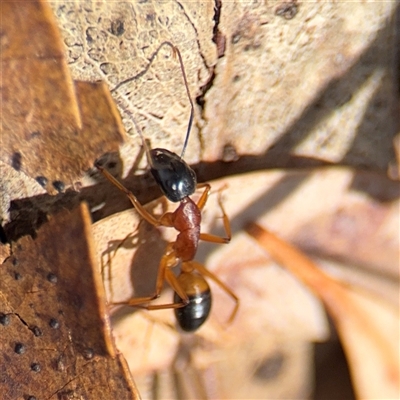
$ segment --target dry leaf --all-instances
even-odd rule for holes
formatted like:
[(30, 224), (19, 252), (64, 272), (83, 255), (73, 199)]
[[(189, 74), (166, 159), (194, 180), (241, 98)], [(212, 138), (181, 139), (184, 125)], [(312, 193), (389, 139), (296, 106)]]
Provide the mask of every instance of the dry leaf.
[[(367, 7), (357, 4), (298, 4), (291, 20), (279, 11), (287, 3), (273, 2), (266, 4), (217, 3), (214, 9), (214, 3), (137, 2), (73, 3), (51, 2), (67, 51), (67, 59), (74, 77), (91, 81), (104, 80), (112, 90), (122, 79), (137, 76), (130, 84), (124, 85), (114, 92), (129, 131), (132, 126), (132, 115), (136, 118), (153, 145), (180, 152), (186, 127), (189, 111), (178, 63), (170, 58), (170, 52), (165, 48), (147, 71), (149, 59), (163, 40), (171, 40), (182, 52), (192, 97), (198, 96), (194, 128), (187, 153), (187, 160), (191, 163), (203, 160), (197, 167), (199, 178), (203, 180), (264, 168), (314, 166), (329, 162), (386, 170), (394, 156), (392, 141), (395, 133), (396, 114), (391, 111), (397, 105), (393, 69), (394, 19), (395, 3), (370, 3)], [(127, 186), (136, 189), (149, 184), (136, 177), (141, 142), (133, 130), (134, 137), (121, 148), (122, 171), (131, 171), (126, 181)], [(116, 196), (115, 203), (102, 216), (124, 209), (128, 204)], [(80, 195), (94, 207), (100, 203), (89, 189)], [(47, 212), (53, 199), (47, 198), (47, 204), (36, 206)], [(214, 163), (216, 159), (231, 161), (237, 161)], [(145, 202), (152, 197), (145, 194)]]
[[(395, 276), (398, 257), (398, 187), (383, 176), (369, 173), (355, 173), (347, 169), (331, 168), (307, 172), (274, 171), (249, 174), (212, 182), (212, 187), (216, 190), (227, 183), (228, 187), (223, 193), (224, 205), (231, 220), (234, 235), (230, 244), (226, 246), (202, 244), (196, 257), (232, 288), (241, 300), (239, 312), (233, 324), (227, 328), (225, 324), (233, 305), (232, 299), (213, 284), (214, 306), (210, 318), (196, 334), (197, 341), (190, 347), (190, 363), (184, 365), (195, 370), (188, 378), (187, 385), (194, 386), (198, 375), (203, 383), (203, 388), (211, 398), (239, 398), (247, 393), (259, 397), (261, 392), (268, 398), (307, 397), (312, 390), (312, 350), (310, 342), (327, 340), (327, 327), (323, 311), (301, 282), (265, 257), (265, 253), (240, 232), (246, 223), (257, 218), (273, 227), (288, 240), (297, 242), (323, 260), (324, 267), (361, 287), (365, 287), (372, 300), (375, 293), (385, 292), (385, 301), (395, 305), (399, 279)], [(133, 209), (99, 221), (94, 227), (98, 258), (111, 259), (111, 269), (106, 264), (105, 285), (110, 300), (119, 301), (136, 294), (143, 295), (153, 293), (157, 268), (165, 242), (158, 230), (143, 223)], [(170, 328), (174, 323), (172, 311), (138, 312), (129, 308), (114, 310), (112, 321), (118, 346), (126, 357), (129, 365), (141, 387), (142, 396), (151, 397), (147, 385), (151, 371), (156, 371), (164, 396), (172, 395), (176, 389), (173, 378), (176, 373), (176, 361), (185, 346), (186, 336), (180, 337)], [(203, 213), (202, 231), (223, 234), (219, 223), (220, 211), (212, 195)], [(362, 243), (368, 251), (386, 255), (379, 259), (370, 258), (368, 268), (362, 268), (365, 258)], [(164, 202), (148, 205), (159, 216), (166, 208)], [(360, 245), (351, 252), (345, 244), (356, 235)], [(265, 364), (265, 379), (255, 377), (255, 372)], [(171, 293), (167, 290), (160, 302), (165, 303), (171, 301)], [(332, 238), (334, 226), (336, 243), (331, 250), (328, 245)], [(269, 379), (269, 364), (276, 373)], [(381, 279), (376, 279), (376, 271), (383, 275)], [(366, 277), (373, 279), (372, 289), (369, 281)], [(380, 231), (379, 237), (370, 233)], [(343, 228), (339, 221), (347, 221)]]
[(226, 39), (225, 57), (216, 65), (214, 81), (206, 95), (204, 113), (205, 126), (202, 131), (204, 147), (203, 159), (209, 161), (220, 159), (225, 145), (233, 146), (238, 154), (262, 155), (273, 164), (283, 166), (294, 156), (320, 159), (340, 164), (345, 163), (361, 168), (366, 167), (387, 171), (388, 161), (394, 157), (392, 140), (396, 132), (397, 119), (392, 111), (397, 105), (397, 95), (392, 91), (395, 66), (393, 59), (394, 43), (390, 37), (396, 29), (394, 3), (372, 3), (365, 7), (360, 3), (324, 3), (306, 2), (297, 5), (297, 14), (289, 21), (276, 15), (280, 0), (266, 3), (228, 2), (222, 6), (218, 30)]
[[(150, 69), (146, 70), (150, 57), (164, 40), (171, 40), (182, 52), (192, 97), (198, 99), (196, 118), (187, 157), (190, 162), (229, 160), (232, 153), (236, 156), (248, 156), (241, 165), (241, 171), (253, 168), (311, 165), (310, 159), (386, 171), (394, 157), (393, 140), (396, 133), (397, 118), (393, 111), (397, 105), (397, 95), (392, 89), (395, 85), (395, 64), (392, 50), (395, 46), (395, 3), (371, 3), (366, 6), (356, 3), (303, 3), (291, 8), (293, 19), (287, 19), (288, 14), (279, 12), (287, 3), (272, 1), (265, 3), (218, 2), (162, 3), (156, 2), (92, 3), (52, 3), (68, 50), (68, 59), (74, 77), (87, 80), (100, 79), (108, 83), (111, 89), (127, 78), (137, 78), (117, 89), (115, 95), (128, 130), (135, 136), (121, 151), (125, 167), (129, 171), (136, 157), (140, 142), (130, 120), (134, 117), (154, 146), (164, 147), (176, 152), (180, 151), (189, 113), (188, 105), (178, 65), (168, 60), (168, 52), (161, 53)], [(232, 173), (228, 165), (220, 174)]]
[[(149, 60), (163, 41), (170, 41), (179, 48), (183, 58), (190, 89), (193, 99), (197, 94), (198, 88), (208, 80), (211, 74), (208, 70), (216, 61), (216, 50), (210, 38), (213, 31), (213, 3), (195, 2), (182, 4), (175, 2), (115, 2), (91, 3), (77, 2), (73, 3), (51, 2), (52, 6), (64, 38), (68, 60), (74, 79), (93, 81), (101, 80), (107, 83), (112, 91), (123, 117), (126, 130), (136, 137), (122, 149), (125, 171), (130, 169), (138, 153), (141, 143), (132, 122), (132, 116), (136, 119), (146, 136), (152, 140), (154, 145), (165, 147), (177, 151), (181, 149), (190, 113), (189, 106), (178, 61), (171, 59), (171, 49), (164, 48), (147, 71)], [(199, 143), (196, 139), (197, 129), (194, 124), (191, 145), (187, 153), (188, 160), (194, 161), (199, 160)], [(135, 78), (130, 82), (116, 89), (117, 85), (128, 78)]]
[[(171, 40), (182, 52), (192, 97), (197, 97), (195, 124), (186, 158), (192, 163), (202, 161), (197, 167), (200, 179), (246, 172), (254, 169), (312, 165), (333, 162), (386, 171), (394, 157), (392, 141), (395, 131), (393, 53), (396, 3), (347, 4), (285, 3), (217, 3), (140, 2), (112, 3), (51, 3), (61, 28), (73, 77), (91, 81), (104, 80), (112, 90), (122, 79), (137, 76), (130, 84), (113, 91), (129, 131), (133, 115), (154, 147), (164, 147), (180, 153), (188, 117), (188, 105), (179, 68), (168, 49), (163, 49), (148, 69), (148, 61), (163, 40)], [(272, 262), (266, 262), (264, 253), (245, 235), (236, 234), (230, 244), (211, 257), (206, 258), (207, 245), (200, 249), (196, 257), (231, 286), (241, 298), (241, 310), (234, 325), (225, 330), (224, 323), (232, 305), (230, 298), (214, 287), (215, 308), (207, 325), (192, 340), (181, 338), (171, 326), (173, 313), (132, 313), (131, 309), (116, 312), (112, 319), (119, 345), (128, 356), (131, 369), (144, 372), (156, 370), (173, 378), (164, 394), (183, 398), (253, 396), (268, 393), (275, 398), (308, 397), (312, 388), (312, 352), (310, 341), (323, 340), (328, 332), (321, 306), (296, 279)], [(347, 277), (351, 261), (354, 282), (389, 294), (398, 292), (392, 261), (398, 254), (398, 212), (398, 188), (381, 176), (370, 176), (361, 190), (348, 190), (359, 175), (347, 170), (316, 171), (312, 173), (278, 171), (227, 179), (231, 187), (223, 194), (235, 234), (241, 231), (246, 221), (263, 218), (286, 239), (296, 242), (322, 259), (324, 267)], [(132, 212), (104, 222), (98, 242), (98, 258), (112, 256), (112, 282), (106, 274), (105, 286), (111, 296), (129, 297), (134, 290), (143, 291), (153, 289), (146, 267), (156, 270), (164, 244), (157, 230), (147, 229)], [(132, 171), (125, 182), (149, 197), (149, 180), (133, 177), (140, 162), (139, 140), (136, 135), (120, 150), (124, 169)], [(205, 212), (202, 229), (215, 232), (215, 222), (220, 213), (212, 198)], [(24, 171), (25, 154), (12, 147), (5, 159)], [(373, 197), (368, 188), (378, 183), (394, 194), (385, 200)], [(114, 204), (119, 196), (110, 189), (105, 200), (113, 205), (103, 208), (103, 216), (121, 206)], [(81, 195), (97, 207), (101, 196), (88, 187)], [(384, 279), (364, 280), (384, 264)], [(65, 181), (69, 170), (48, 179), (49, 183)], [(58, 40), (53, 40), (58, 62), (66, 69), (59, 52)], [(367, 254), (361, 246), (348, 246), (356, 240), (373, 250)], [(94, 138), (81, 145), (96, 148)], [(120, 242), (129, 232), (134, 234), (118, 248)], [(47, 158), (51, 159), (61, 149), (57, 146)], [(383, 262), (370, 254), (385, 254)], [(172, 363), (173, 369), (169, 375), (165, 368)], [(265, 379), (255, 379), (257, 370)], [(186, 390), (177, 395), (178, 387)], [(106, 122), (98, 119), (99, 126)]]
[(103, 287), (96, 268), (90, 235), (90, 218), (85, 205), (76, 210), (57, 215), (38, 232), (36, 241), (28, 236), (13, 244), (11, 256), (1, 265), (0, 296), (1, 363), (1, 379), (0, 389), (3, 400), (30, 397), (54, 399), (63, 398), (104, 398), (137, 399), (138, 395), (123, 358), (115, 349), (106, 312)]
[(11, 252), (10, 246), (11, 245), (7, 244), (0, 243), (0, 263), (3, 263), (4, 260), (10, 256), (10, 250)]
[(255, 238), (260, 245), (267, 250), (269, 255), (290, 271), (314, 292), (322, 301), (333, 318), (346, 352), (354, 383), (359, 398), (366, 399), (389, 398), (397, 398), (400, 391), (400, 369), (398, 356), (399, 352), (399, 334), (398, 330), (399, 318), (398, 308), (372, 294), (347, 286), (323, 273), (318, 266), (299, 251), (256, 224), (251, 224), (247, 229), (248, 233)]
[[(49, 6), (43, 1), (18, 3), (2, 2), (1, 16), (3, 22), (1, 57), (2, 79), (1, 87), (2, 103), (2, 126), (1, 130), (2, 146), (0, 154), (2, 161), (9, 164), (17, 171), (22, 171), (51, 192), (62, 191), (68, 186), (79, 180), (84, 171), (91, 167), (95, 159), (107, 151), (116, 151), (122, 139), (123, 129), (119, 115), (104, 84), (92, 84), (81, 82), (73, 83), (69, 73), (60, 36)], [(18, 194), (13, 192), (10, 198), (15, 199)]]

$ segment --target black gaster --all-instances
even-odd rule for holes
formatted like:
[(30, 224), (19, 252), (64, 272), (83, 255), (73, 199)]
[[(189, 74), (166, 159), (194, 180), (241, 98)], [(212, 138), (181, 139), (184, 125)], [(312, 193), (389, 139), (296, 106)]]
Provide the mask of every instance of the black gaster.
[(165, 149), (157, 148), (150, 150), (151, 160), (152, 158), (151, 172), (154, 178), (166, 197), (173, 202), (179, 202), (184, 198), (193, 194), (197, 185), (197, 179), (195, 173), (187, 164), (183, 159), (176, 154)]
[[(196, 330), (205, 322), (209, 315), (211, 309), (212, 301), (211, 292), (212, 291), (208, 290), (201, 293), (189, 295), (189, 303), (185, 306), (174, 310), (177, 321), (182, 330), (188, 332), (192, 332)], [(175, 292), (174, 299), (175, 304), (182, 301), (178, 294)]]

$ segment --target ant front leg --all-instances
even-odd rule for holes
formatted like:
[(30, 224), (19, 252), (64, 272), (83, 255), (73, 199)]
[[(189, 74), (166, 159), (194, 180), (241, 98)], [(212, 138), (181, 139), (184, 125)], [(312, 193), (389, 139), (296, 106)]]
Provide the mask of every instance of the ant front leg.
[[(232, 236), (231, 231), (230, 222), (223, 205), (221, 195), (221, 191), (225, 189), (225, 187), (218, 190), (218, 203), (220, 208), (222, 212), (222, 216), (224, 228), (227, 237), (222, 237), (206, 233), (200, 233), (200, 240), (215, 243), (226, 244), (230, 242)], [(205, 187), (205, 189), (197, 203), (198, 208), (202, 211), (208, 199), (211, 189), (210, 183), (199, 184), (198, 187)]]
[(139, 213), (141, 217), (149, 223), (154, 226), (164, 226), (169, 227), (173, 226), (169, 219), (161, 217), (160, 220), (156, 218), (147, 211), (138, 200), (134, 194), (130, 191), (115, 178), (105, 169), (99, 165), (95, 165), (99, 170), (111, 183), (124, 193), (125, 193), (138, 213)]

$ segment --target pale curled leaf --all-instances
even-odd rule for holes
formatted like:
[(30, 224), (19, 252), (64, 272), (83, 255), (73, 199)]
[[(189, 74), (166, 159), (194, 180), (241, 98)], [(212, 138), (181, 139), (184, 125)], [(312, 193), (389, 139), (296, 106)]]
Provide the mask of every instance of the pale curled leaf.
[[(352, 219), (352, 229), (336, 229), (336, 244), (345, 243), (356, 234), (360, 245), (358, 250), (349, 253), (349, 246), (336, 247), (335, 254), (345, 264), (347, 256), (365, 275), (381, 267), (386, 272), (383, 281), (389, 280), (391, 292), (397, 281), (391, 282), (396, 267), (393, 263), (398, 254), (396, 220), (398, 213), (396, 184), (379, 175), (358, 173), (342, 168), (329, 168), (306, 172), (273, 171), (249, 174), (212, 182), (212, 187), (215, 191), (227, 184), (227, 188), (222, 192), (224, 206), (231, 220), (234, 234), (232, 242), (224, 247), (210, 244), (200, 246), (196, 259), (202, 262), (232, 288), (242, 301), (236, 321), (228, 328), (224, 324), (233, 306), (231, 299), (213, 284), (214, 307), (210, 319), (195, 336), (209, 344), (191, 346), (192, 366), (197, 367), (201, 378), (203, 371), (208, 377), (218, 375), (220, 386), (217, 392), (221, 397), (222, 387), (227, 398), (231, 398), (239, 389), (230, 384), (233, 371), (226, 367), (234, 365), (238, 375), (249, 377), (247, 383), (239, 379), (242, 389), (250, 393), (253, 382), (254, 369), (268, 360), (284, 359), (287, 366), (291, 361), (290, 354), (300, 356), (288, 371), (288, 376), (277, 376), (275, 382), (292, 377), (293, 385), (285, 381), (286, 392), (277, 390), (271, 381), (264, 388), (275, 398), (307, 392), (311, 387), (311, 352), (306, 342), (325, 340), (327, 335), (327, 326), (321, 307), (301, 282), (265, 258), (265, 254), (245, 235), (240, 233), (246, 222), (257, 218), (269, 224), (287, 239), (301, 243), (303, 248), (317, 252), (320, 258), (333, 256), (329, 253), (330, 228), (342, 226), (336, 221)], [(134, 209), (98, 222), (94, 227), (99, 259), (105, 252), (113, 255), (117, 245), (122, 244), (111, 261), (113, 296), (117, 299), (126, 299), (135, 293), (133, 285), (150, 294), (154, 291), (155, 274), (165, 244), (157, 231), (141, 221)], [(169, 327), (152, 320), (173, 322), (173, 311), (146, 313), (150, 320), (132, 309), (113, 319), (115, 333), (132, 369), (138, 377), (153, 369), (165, 372), (175, 353), (182, 354), (181, 345)], [(223, 234), (220, 223), (221, 213), (216, 203), (216, 196), (212, 195), (203, 212), (202, 231)], [(363, 270), (361, 266), (363, 242), (367, 248), (386, 255), (382, 262), (372, 259), (368, 269)], [(244, 349), (249, 337), (257, 350), (245, 349), (244, 354), (258, 354), (258, 358), (250, 360), (243, 366), (239, 361), (242, 354), (237, 348)], [(295, 385), (299, 376), (295, 372), (299, 362), (302, 366), (304, 386)], [(149, 205), (158, 216), (166, 209), (162, 202)], [(378, 230), (387, 238), (383, 241), (370, 233)], [(167, 292), (161, 301), (165, 303), (171, 300), (171, 294)], [(363, 285), (358, 275), (352, 277), (354, 284)], [(111, 287), (107, 272), (105, 284), (107, 290)], [(123, 244), (120, 243), (130, 232), (133, 236)], [(346, 280), (346, 271), (350, 268), (344, 264), (342, 275)], [(380, 280), (374, 279), (374, 287), (382, 286)], [(163, 341), (170, 344), (161, 351)], [(280, 349), (285, 349), (279, 357), (275, 354)], [(230, 352), (237, 353), (237, 361), (234, 356)], [(207, 390), (213, 391), (206, 382)]]
[[(199, 94), (199, 89), (208, 79), (211, 74), (208, 69), (216, 62), (216, 49), (210, 38), (213, 31), (214, 8), (212, 3), (197, 2), (183, 5), (177, 2), (126, 2), (83, 3), (51, 2), (52, 6), (62, 32), (67, 51), (68, 62), (74, 79), (93, 81), (103, 80), (112, 91), (122, 81), (132, 78), (131, 82), (124, 84), (113, 93), (123, 118), (126, 129), (134, 138), (122, 149), (125, 168), (129, 169), (133, 163), (141, 143), (132, 121), (134, 117), (146, 136), (154, 145), (165, 147), (177, 152), (181, 150), (189, 116), (189, 106), (178, 61), (172, 58), (170, 49), (164, 48), (147, 71), (149, 61), (162, 42), (169, 41), (179, 48), (182, 55), (190, 89), (193, 99)], [(196, 125), (194, 125), (190, 148), (187, 153), (188, 160), (198, 161), (200, 148)]]
[(290, 21), (276, 15), (276, 10), (283, 2), (272, 1), (255, 5), (244, 2), (227, 2), (222, 8), (218, 27), (219, 33), (226, 38), (225, 56), (216, 64), (214, 81), (205, 98), (203, 137), (204, 147), (203, 160), (214, 161), (222, 158), (224, 146), (228, 145), (234, 148), (237, 154), (265, 156), (265, 164), (284, 166), (290, 163), (292, 156), (300, 157), (296, 165), (301, 165), (301, 158), (315, 158), (338, 164), (352, 165), (359, 168), (369, 167), (386, 171), (394, 155), (392, 140), (396, 132), (397, 117), (392, 112), (397, 106), (398, 99), (393, 90), (396, 65), (393, 61), (393, 49), (396, 45), (392, 40), (392, 33), (397, 29), (394, 18), (396, 7), (394, 3), (370, 3), (365, 7), (360, 3), (319, 3), (311, 2), (297, 3), (297, 12)]
[(397, 398), (400, 390), (399, 378), (400, 374), (398, 354), (399, 354), (399, 334), (398, 330), (399, 318), (398, 309), (387, 302), (368, 293), (344, 285), (320, 271), (317, 265), (293, 247), (282, 241), (265, 229), (253, 224), (247, 228), (248, 233), (255, 238), (260, 245), (267, 250), (270, 256), (290, 271), (306, 285), (321, 299), (333, 319), (345, 349), (357, 394), (361, 398), (365, 399), (388, 398)]

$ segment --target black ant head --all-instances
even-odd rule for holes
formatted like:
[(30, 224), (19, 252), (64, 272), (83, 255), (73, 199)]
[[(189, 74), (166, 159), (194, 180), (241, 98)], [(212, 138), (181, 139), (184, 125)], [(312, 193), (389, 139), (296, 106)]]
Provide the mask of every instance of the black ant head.
[(164, 194), (171, 202), (179, 202), (184, 198), (193, 194), (197, 185), (197, 179), (195, 173), (180, 156), (174, 153), (165, 149), (158, 148), (150, 150), (151, 166), (151, 173)]

